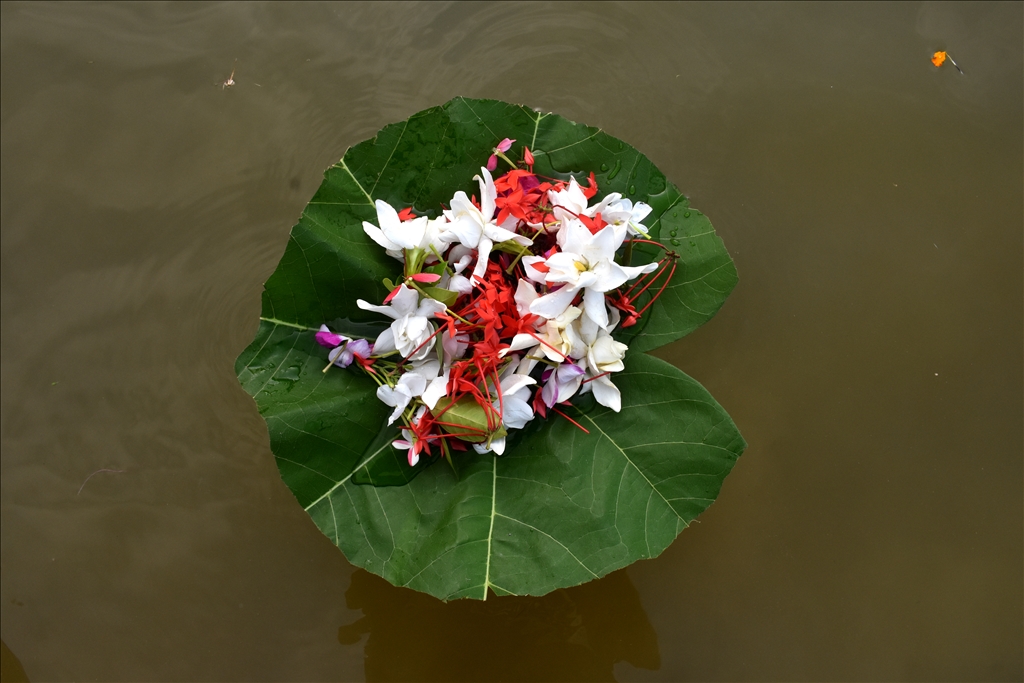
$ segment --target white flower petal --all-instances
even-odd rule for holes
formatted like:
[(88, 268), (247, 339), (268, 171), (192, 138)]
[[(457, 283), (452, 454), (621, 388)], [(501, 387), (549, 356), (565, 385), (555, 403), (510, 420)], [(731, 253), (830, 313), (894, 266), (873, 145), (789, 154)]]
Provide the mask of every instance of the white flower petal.
[(425, 390), (422, 392), (421, 399), (428, 408), (433, 409), (441, 397), (447, 396), (448, 370), (443, 375), (430, 381)]
[(394, 319), (401, 317), (400, 313), (390, 306), (385, 305), (381, 306), (371, 304), (359, 298), (356, 303), (358, 307), (364, 310), (373, 311), (385, 315)]
[(586, 288), (584, 295), (584, 309), (587, 316), (602, 328), (608, 326), (608, 316), (604, 293), (591, 288)]
[(382, 332), (375, 341), (373, 347), (373, 353), (377, 356), (383, 356), (397, 351), (393, 330), (389, 327)]
[(388, 239), (380, 228), (368, 222), (364, 221), (362, 225), (365, 233), (379, 245), (389, 251), (395, 251), (402, 248)]
[(568, 306), (569, 307), (578, 291), (576, 287), (572, 285), (565, 285), (559, 289), (536, 299), (530, 306), (530, 312), (548, 319), (553, 319), (564, 313)]
[(620, 412), (621, 408), (621, 396), (617, 387), (613, 384), (608, 376), (602, 376), (588, 383), (591, 387), (595, 398), (600, 404), (612, 409), (614, 412)]

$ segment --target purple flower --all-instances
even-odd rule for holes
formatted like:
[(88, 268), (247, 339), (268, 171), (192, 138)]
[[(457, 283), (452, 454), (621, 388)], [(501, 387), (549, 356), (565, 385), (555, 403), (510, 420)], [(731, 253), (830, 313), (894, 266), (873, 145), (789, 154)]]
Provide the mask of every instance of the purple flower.
[(336, 347), (349, 340), (350, 339), (340, 334), (332, 333), (326, 325), (321, 325), (320, 329), (315, 336), (318, 343), (323, 346), (330, 348)]
[(374, 351), (371, 343), (364, 339), (352, 339), (340, 334), (333, 333), (323, 324), (315, 336), (318, 343), (331, 349), (328, 354), (329, 361), (343, 368), (349, 366), (356, 357), (364, 359), (370, 357)]
[(579, 389), (582, 384), (585, 369), (571, 362), (564, 362), (559, 365), (550, 376), (541, 391), (541, 396), (546, 406), (550, 408), (556, 404), (570, 399)]
[(348, 367), (354, 361), (356, 357), (363, 359), (367, 358), (373, 353), (373, 347), (367, 340), (361, 339), (350, 340), (345, 344), (334, 349), (328, 354), (329, 359), (336, 365), (343, 368)]

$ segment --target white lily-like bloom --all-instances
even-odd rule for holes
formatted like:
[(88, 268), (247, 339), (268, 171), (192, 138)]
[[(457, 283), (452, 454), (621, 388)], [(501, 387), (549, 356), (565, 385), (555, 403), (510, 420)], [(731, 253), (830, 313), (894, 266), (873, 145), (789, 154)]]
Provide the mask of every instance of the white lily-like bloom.
[[(526, 375), (511, 373), (501, 378), (500, 386), (502, 395), (502, 401), (501, 405), (503, 424), (507, 429), (522, 429), (534, 416), (533, 410), (529, 403), (530, 393), (530, 386), (536, 384), (536, 380)], [(499, 407), (496, 401), (495, 407)]]
[(565, 283), (563, 287), (537, 299), (530, 307), (531, 312), (547, 318), (555, 318), (570, 305), (579, 291), (584, 290), (584, 309), (587, 316), (602, 327), (607, 327), (609, 323), (605, 293), (642, 274), (651, 272), (657, 268), (657, 263), (633, 267), (621, 266), (614, 261), (615, 253), (625, 238), (626, 230), (609, 224), (594, 234), (578, 221), (566, 222), (558, 238), (565, 237), (563, 249), (546, 260), (548, 268), (545, 281), (550, 284)]
[(547, 358), (557, 363), (563, 362), (570, 358), (581, 358), (586, 352), (586, 346), (578, 332), (578, 326), (573, 323), (582, 315), (582, 310), (574, 306), (568, 306), (555, 318), (546, 320), (536, 336), (527, 334), (516, 334), (507, 352), (529, 349), (528, 355), (535, 355), (537, 350), (541, 351)]
[(544, 343), (541, 347), (546, 356), (551, 360), (561, 362), (571, 358), (577, 359), (582, 357), (585, 353), (586, 346), (578, 333), (578, 325), (574, 324), (581, 316), (583, 311), (575, 306), (568, 306), (563, 312), (553, 319), (547, 320), (544, 327)]
[(514, 241), (524, 247), (533, 244), (529, 238), (500, 227), (493, 222), (497, 194), (492, 177), (485, 167), (481, 167), (482, 176), (473, 176), (480, 184), (480, 208), (476, 207), (462, 190), (456, 192), (450, 204), (451, 208), (443, 213), (448, 221), (445, 232), (440, 236), (447, 242), (458, 242), (471, 249), (477, 250), (477, 262), (473, 272), (474, 279), (482, 279), (486, 269), (489, 255), (495, 243)]
[(548, 190), (548, 196), (553, 208), (552, 213), (559, 222), (555, 225), (549, 227), (549, 231), (558, 231), (557, 241), (561, 246), (563, 238), (562, 229), (570, 222), (577, 220), (577, 215), (586, 214), (588, 207), (588, 200), (574, 176), (567, 187), (560, 191)]
[(608, 331), (585, 319), (580, 326), (580, 334), (586, 346), (585, 366), (587, 383), (584, 391), (593, 391), (596, 401), (618, 413), (621, 408), (621, 394), (607, 373), (618, 372), (624, 369), (623, 359), (629, 346), (614, 340)]
[(441, 235), (447, 224), (447, 219), (442, 216), (434, 220), (424, 216), (405, 221), (401, 221), (396, 210), (388, 203), (378, 199), (375, 203), (380, 227), (364, 221), (362, 225), (368, 236), (385, 249), (387, 254), (400, 261), (405, 261), (404, 249), (421, 249), (429, 253), (432, 248), (440, 252), (445, 246), (445, 242), (441, 240)]
[[(432, 410), (440, 399), (447, 395), (447, 388), (449, 377), (449, 369), (446, 367), (443, 373), (434, 377), (428, 382), (426, 387), (421, 395), (421, 399), (428, 408)], [(433, 370), (436, 376), (437, 369)], [(432, 362), (437, 363), (437, 361)]]
[(427, 342), (436, 330), (430, 319), (437, 313), (444, 311), (446, 307), (443, 303), (427, 297), (421, 299), (417, 291), (402, 284), (399, 291), (392, 299), (390, 305), (377, 306), (360, 299), (356, 302), (360, 309), (374, 311), (390, 317), (394, 320), (390, 327), (380, 334), (374, 344), (374, 355), (384, 355), (396, 350), (405, 358), (416, 360), (425, 358), (432, 351), (432, 344)]
[(419, 397), (428, 408), (432, 409), (440, 398), (446, 394), (448, 371), (439, 377), (440, 364), (436, 359), (411, 363), (394, 387), (383, 385), (378, 388), (376, 395), (384, 403), (395, 408), (388, 422), (389, 426), (398, 418), (413, 399)]
[(472, 289), (472, 283), (463, 273), (473, 259), (473, 250), (460, 244), (452, 247), (447, 257), (448, 263), (453, 272), (450, 276), (446, 271), (438, 283), (438, 287), (463, 294), (469, 293)]
[(378, 388), (376, 394), (380, 401), (395, 408), (388, 420), (388, 425), (394, 423), (400, 416), (414, 397), (420, 396), (426, 388), (428, 382), (420, 375), (413, 372), (405, 372), (394, 387), (383, 385)]
[(652, 207), (643, 202), (638, 202), (634, 205), (630, 199), (625, 199), (618, 193), (610, 193), (597, 205), (588, 210), (588, 215), (592, 217), (599, 214), (606, 223), (619, 227), (623, 227), (629, 235), (634, 236), (651, 237), (641, 221), (651, 213)]

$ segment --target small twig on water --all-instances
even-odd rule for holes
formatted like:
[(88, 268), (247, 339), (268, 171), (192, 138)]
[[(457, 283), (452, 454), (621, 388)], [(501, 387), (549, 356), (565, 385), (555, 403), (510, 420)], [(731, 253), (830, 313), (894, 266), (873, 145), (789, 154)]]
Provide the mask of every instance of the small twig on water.
[(76, 496), (80, 494), (86, 484), (94, 475), (105, 472), (110, 473), (121, 473), (126, 472), (125, 470), (107, 469), (99, 469), (90, 474), (85, 480), (82, 484)]
[(953, 65), (958, 71), (961, 75), (964, 75), (964, 72), (962, 70), (956, 63), (951, 56), (947, 53), (946, 56)]

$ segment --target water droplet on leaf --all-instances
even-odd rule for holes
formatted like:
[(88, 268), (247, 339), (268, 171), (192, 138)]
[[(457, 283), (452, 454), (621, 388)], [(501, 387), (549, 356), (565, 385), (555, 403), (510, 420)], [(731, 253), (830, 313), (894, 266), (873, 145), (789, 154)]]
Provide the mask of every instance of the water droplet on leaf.
[(609, 168), (607, 164), (603, 163), (600, 166), (601, 171), (604, 172), (608, 171)]
[(614, 179), (621, 169), (621, 160), (617, 159), (614, 166), (608, 176), (608, 180)]
[(293, 365), (281, 371), (276, 377), (278, 379), (288, 381), (298, 381), (301, 368), (299, 365)]
[(634, 185), (630, 185), (628, 189), (630, 195), (632, 195), (636, 194), (636, 186)]
[(672, 237), (676, 237), (678, 231), (674, 229), (670, 231), (670, 236)]
[(685, 211), (684, 214), (684, 218), (688, 218), (690, 217), (690, 213), (689, 211)]
[(674, 238), (672, 239), (671, 240), (671, 244), (674, 246), (679, 246), (680, 244), (680, 240)]

